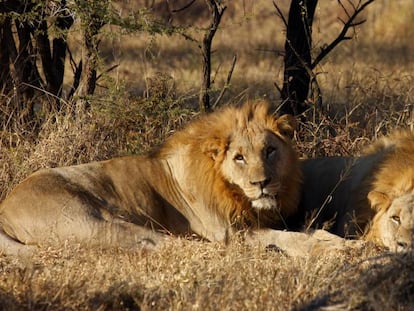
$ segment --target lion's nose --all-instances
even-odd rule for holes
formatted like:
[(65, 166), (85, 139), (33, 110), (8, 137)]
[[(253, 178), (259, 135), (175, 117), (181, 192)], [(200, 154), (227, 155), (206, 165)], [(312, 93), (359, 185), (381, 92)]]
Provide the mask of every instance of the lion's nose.
[(272, 178), (266, 178), (262, 180), (252, 181), (250, 181), (251, 184), (255, 186), (260, 186), (261, 189), (263, 189), (270, 183), (271, 179)]

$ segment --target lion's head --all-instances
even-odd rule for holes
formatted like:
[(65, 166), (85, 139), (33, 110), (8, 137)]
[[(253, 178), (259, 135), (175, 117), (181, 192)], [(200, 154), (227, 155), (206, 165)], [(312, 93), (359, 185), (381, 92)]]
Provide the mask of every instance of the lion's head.
[(281, 187), (287, 187), (284, 183), (288, 176), (286, 176), (295, 161), (288, 141), (291, 137), (293, 133), (293, 124), (289, 116), (283, 116), (277, 120), (272, 126), (267, 128), (266, 124), (258, 122), (252, 122), (248, 125), (238, 127), (239, 131), (235, 131), (230, 139), (221, 164), (221, 171), (225, 179), (231, 184), (237, 185), (251, 202), (253, 208), (259, 211), (263, 210), (280, 208), (278, 201), (278, 195), (286, 191)]
[(298, 205), (301, 174), (297, 156), (292, 146), (291, 141), (296, 125), (296, 121), (292, 116), (286, 115), (278, 117), (271, 114), (268, 103), (261, 101), (247, 103), (241, 107), (227, 107), (213, 114), (208, 115), (193, 123), (184, 131), (175, 136), (175, 142), (180, 141), (190, 148), (191, 159), (189, 165), (193, 167), (188, 171), (197, 171), (201, 174), (190, 176), (190, 184), (197, 188), (196, 195), (201, 196), (210, 201), (207, 205), (217, 207), (216, 211), (233, 223), (241, 219), (249, 224), (264, 225), (272, 224), (278, 226), (283, 222), (283, 218), (295, 213)]
[(402, 251), (413, 246), (414, 240), (414, 138), (413, 132), (407, 131), (397, 131), (392, 134), (379, 140), (368, 149), (368, 154), (379, 153), (384, 153), (382, 160), (379, 162), (370, 185), (370, 190), (367, 197), (371, 207), (376, 213), (373, 219), (367, 235), (368, 239), (374, 240), (394, 251)]
[(374, 218), (369, 234), (374, 235), (373, 239), (376, 240), (393, 251), (403, 251), (412, 246), (414, 230), (414, 193), (409, 193), (393, 198), (383, 193), (375, 191), (371, 191), (368, 196), (371, 204), (378, 212)]

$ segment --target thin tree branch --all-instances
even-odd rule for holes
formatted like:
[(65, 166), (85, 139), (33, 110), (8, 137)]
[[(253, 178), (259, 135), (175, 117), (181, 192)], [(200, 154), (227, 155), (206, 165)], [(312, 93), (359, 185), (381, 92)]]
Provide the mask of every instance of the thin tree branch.
[(237, 55), (234, 55), (232, 62), (232, 64), (227, 76), (226, 82), (221, 91), (218, 97), (213, 105), (212, 106), (214, 110), (218, 105), (225, 93), (229, 87), (234, 69), (237, 61)]
[(286, 28), (288, 27), (288, 23), (286, 19), (281, 10), (275, 1), (273, 1), (273, 4), (275, 8), (277, 11), (277, 15), (280, 17), (284, 24)]
[(177, 13), (182, 11), (190, 7), (196, 0), (193, 0), (191, 1), (187, 4), (181, 8), (174, 10), (170, 11), (173, 13)]
[(112, 66), (107, 69), (97, 76), (96, 78), (97, 82), (103, 75), (112, 71), (118, 67), (119, 65), (120, 64), (116, 64)]
[(341, 42), (353, 38), (346, 35), (349, 29), (356, 26), (360, 25), (366, 21), (354, 22), (354, 21), (357, 16), (370, 4), (375, 0), (369, 0), (356, 7), (354, 7), (354, 11), (352, 15), (350, 15), (343, 5), (342, 1), (338, 1), (346, 13), (349, 17), (348, 21), (344, 23), (343, 29), (339, 34), (336, 39), (333, 40), (327, 47), (323, 48), (319, 54), (311, 64), (311, 69), (315, 68), (320, 62), (324, 58)]
[[(181, 31), (178, 32), (178, 33), (185, 38), (185, 39), (195, 43), (199, 43), (198, 41), (189, 35)], [(198, 46), (201, 50), (201, 45), (199, 44), (198, 45)]]
[(222, 17), (227, 7), (217, 0), (205, 0), (206, 3), (212, 16), (211, 22), (203, 38), (201, 48), (201, 52), (203, 60), (202, 67), (202, 85), (200, 90), (199, 99), (199, 105), (200, 111), (206, 112), (211, 110), (209, 93), (211, 85), (211, 51), (212, 41), (220, 23)]
[(68, 100), (72, 98), (79, 86), (81, 78), (82, 72), (83, 64), (82, 60), (80, 60), (78, 65), (77, 66), (75, 62), (73, 70), (74, 74), (73, 84), (71, 88), (67, 97)]
[(282, 88), (280, 88), (278, 84), (275, 82), (273, 83), (275, 87), (281, 96), (282, 92)]

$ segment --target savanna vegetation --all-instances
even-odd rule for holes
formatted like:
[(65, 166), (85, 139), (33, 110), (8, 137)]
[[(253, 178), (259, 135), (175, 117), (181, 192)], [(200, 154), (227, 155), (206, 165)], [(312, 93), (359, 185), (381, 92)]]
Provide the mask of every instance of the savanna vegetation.
[[(19, 19), (4, 8), (13, 1), (0, 1), (2, 49), (0, 66), (10, 68), (9, 73), (2, 70), (0, 108), (0, 200), (28, 174), (40, 168), (75, 164), (144, 152), (200, 113), (203, 79), (203, 44), (212, 15), (204, 1), (112, 1), (109, 11), (107, 1), (45, 1), (50, 7), (48, 25), (64, 17), (67, 22), (48, 29), (50, 47), (54, 38), (66, 38), (68, 47), (58, 50), (66, 54), (64, 66), (59, 55), (24, 59), (26, 63), (8, 63), (12, 56), (4, 56), (4, 39), (9, 28), (16, 41), (15, 59), (21, 60), (18, 52), (39, 52), (41, 42), (45, 43), (45, 32), (31, 31), (42, 12), (40, 8), (30, 12), (35, 15)], [(75, 245), (65, 245), (60, 248), (41, 248), (31, 257), (22, 259), (0, 256), (0, 307), (5, 310), (251, 310), (410, 310), (414, 308), (414, 254), (391, 254), (371, 246), (298, 258), (289, 257), (275, 250), (249, 246), (237, 241), (228, 245), (188, 239), (178, 239), (155, 253), (109, 249), (90, 249)], [(343, 41), (312, 69), (311, 79), (316, 78), (320, 101), (307, 100), (309, 108), (301, 117), (295, 143), (300, 156), (357, 155), (362, 147), (382, 134), (399, 127), (413, 128), (414, 4), (408, 0), (377, 0), (365, 8), (355, 22), (366, 21), (346, 33), (353, 39)], [(288, 16), (290, 1), (245, 0), (224, 2), (226, 6), (212, 43), (210, 86), (208, 92), (211, 109), (228, 103), (235, 104), (254, 98), (265, 98), (280, 108), (284, 77), (285, 25), (280, 15)], [(313, 21), (311, 60), (337, 38), (354, 5), (364, 3), (357, 1), (318, 1)], [(25, 70), (39, 75), (34, 85)], [(61, 10), (56, 3), (70, 6), (74, 11)], [(52, 69), (64, 68), (62, 74), (54, 77)], [(62, 48), (62, 41), (55, 42)]]

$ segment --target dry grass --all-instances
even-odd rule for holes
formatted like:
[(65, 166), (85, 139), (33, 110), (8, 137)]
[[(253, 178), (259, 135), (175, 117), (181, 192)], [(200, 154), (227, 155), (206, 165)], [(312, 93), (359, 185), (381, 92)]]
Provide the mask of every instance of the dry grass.
[[(31, 258), (24, 260), (0, 257), (0, 307), (5, 310), (193, 310), (350, 310), (413, 310), (414, 287), (413, 254), (391, 255), (369, 246), (363, 249), (299, 259), (287, 257), (279, 253), (236, 243), (229, 246), (179, 239), (156, 253), (143, 253), (120, 250), (104, 250), (67, 246), (57, 249), (41, 249)], [(118, 37), (117, 30), (108, 28), (111, 38), (103, 41), (104, 66), (119, 65), (99, 90), (91, 115), (79, 117), (55, 116), (36, 129), (37, 136), (27, 135), (28, 130), (12, 124), (2, 124), (0, 139), (0, 198), (4, 198), (14, 185), (31, 172), (41, 167), (59, 166), (99, 160), (129, 153), (139, 153), (158, 143), (193, 116), (199, 84), (200, 60), (197, 46), (179, 37), (154, 37), (143, 34)], [(324, 100), (324, 111), (308, 112), (308, 122), (302, 123), (297, 136), (298, 153), (303, 156), (358, 154), (361, 147), (394, 127), (412, 127), (413, 97), (413, 3), (407, 0), (376, 1), (366, 13), (368, 20), (358, 31), (356, 40), (345, 42), (317, 69)], [(257, 96), (277, 102), (278, 94), (273, 84), (281, 82), (282, 60), (274, 51), (283, 49), (283, 25), (275, 16), (271, 1), (247, 0), (228, 8), (229, 17), (217, 35), (214, 47), (213, 66), (220, 69), (215, 76), (217, 92), (221, 89), (234, 52), (238, 54), (238, 61), (226, 100), (236, 102)], [(313, 39), (317, 47), (327, 43), (339, 26), (336, 17), (340, 12), (333, 1), (320, 1)], [(181, 23), (189, 20), (183, 17), (174, 22)], [(78, 34), (74, 33), (71, 40), (76, 42)], [(203, 18), (192, 21), (203, 24)], [(129, 1), (129, 5), (139, 2)]]
[(57, 249), (40, 249), (36, 255), (24, 261), (1, 257), (0, 266), (0, 304), (6, 310), (157, 310), (320, 310), (329, 305), (335, 310), (357, 309), (370, 310), (409, 310), (413, 305), (414, 277), (412, 263), (412, 254), (402, 255), (383, 254), (371, 248), (297, 259), (257, 247), (250, 247), (237, 243), (228, 246), (179, 239), (156, 253), (144, 253), (116, 250), (86, 249), (72, 245)]
[[(210, 310), (229, 309), (233, 310), (248, 309), (286, 310), (293, 307), (299, 308), (318, 300), (341, 299), (334, 296), (338, 286), (333, 277), (364, 271), (375, 263), (355, 263), (357, 257), (352, 254), (328, 254), (320, 258), (295, 259), (287, 258), (280, 254), (257, 248), (248, 248), (240, 244), (225, 247), (221, 245), (183, 240), (178, 240), (157, 253), (147, 254), (116, 250), (94, 250), (78, 248), (73, 246), (56, 250), (44, 249), (24, 263), (5, 258), (2, 259), (0, 282), (2, 291), (1, 303), (7, 310), (32, 309), (137, 309), (175, 310), (190, 309)], [(358, 254), (358, 260), (367, 256)], [(319, 305), (326, 303), (321, 301)]]

